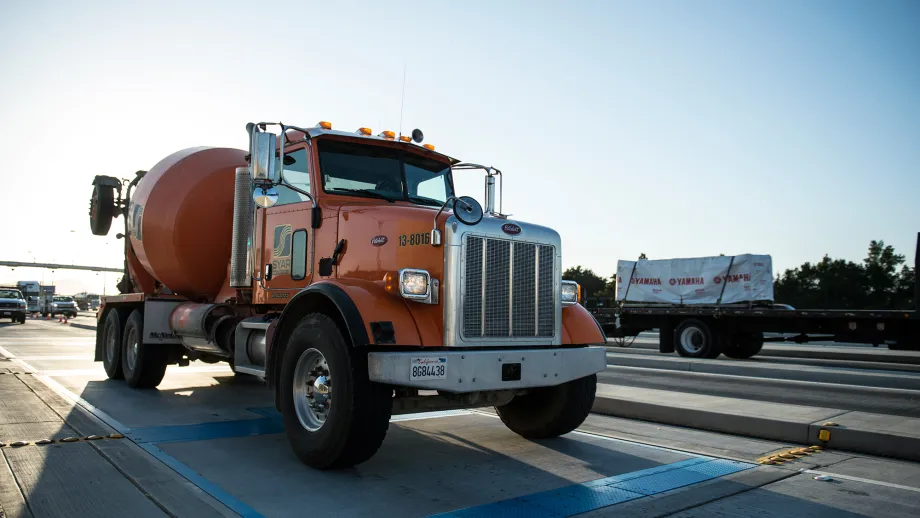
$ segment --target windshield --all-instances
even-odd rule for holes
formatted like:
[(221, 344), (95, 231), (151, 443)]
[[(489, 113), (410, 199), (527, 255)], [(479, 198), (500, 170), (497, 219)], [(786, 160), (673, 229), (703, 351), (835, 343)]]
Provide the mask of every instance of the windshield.
[(23, 298), (20, 292), (16, 290), (0, 290), (0, 298), (11, 299), (21, 299)]
[(72, 297), (66, 296), (55, 296), (53, 299), (54, 302), (71, 302), (73, 301)]
[(321, 176), (324, 192), (397, 200), (403, 200), (425, 205), (440, 207), (453, 193), (450, 175), (450, 167), (443, 163), (396, 149), (334, 141), (323, 141), (318, 143)]

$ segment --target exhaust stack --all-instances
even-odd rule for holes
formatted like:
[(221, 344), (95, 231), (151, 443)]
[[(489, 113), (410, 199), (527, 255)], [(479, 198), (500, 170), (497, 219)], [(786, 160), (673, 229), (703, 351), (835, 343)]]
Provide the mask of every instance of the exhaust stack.
[(251, 175), (249, 167), (236, 167), (232, 230), (231, 260), (230, 267), (230, 285), (234, 288), (247, 288), (251, 286), (252, 268), (250, 261), (250, 245), (249, 240), (252, 228), (252, 216), (254, 212), (251, 189)]
[(495, 177), (491, 174), (486, 174), (485, 193), (485, 212), (489, 214), (495, 214)]

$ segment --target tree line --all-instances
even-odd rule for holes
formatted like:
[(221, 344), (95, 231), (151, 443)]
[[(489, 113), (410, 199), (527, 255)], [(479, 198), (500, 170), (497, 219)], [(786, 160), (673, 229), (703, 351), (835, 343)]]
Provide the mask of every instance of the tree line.
[[(841, 259), (833, 259), (826, 255), (816, 263), (807, 262), (796, 268), (786, 270), (774, 279), (774, 302), (790, 305), (799, 309), (914, 309), (915, 269), (907, 265), (905, 255), (896, 253), (893, 247), (881, 241), (872, 240), (869, 245), (867, 257), (858, 263)], [(615, 298), (616, 274), (607, 279), (580, 265), (565, 270), (562, 278), (576, 281), (581, 285), (584, 298)], [(643, 252), (638, 259), (647, 259)]]

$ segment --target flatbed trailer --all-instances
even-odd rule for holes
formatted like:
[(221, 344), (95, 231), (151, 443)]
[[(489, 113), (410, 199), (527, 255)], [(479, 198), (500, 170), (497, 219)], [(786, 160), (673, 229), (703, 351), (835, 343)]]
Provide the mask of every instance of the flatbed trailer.
[[(795, 309), (779, 304), (682, 305), (619, 302), (612, 298), (588, 298), (584, 305), (594, 316), (608, 337), (617, 339), (636, 336), (643, 331), (659, 329), (659, 351), (663, 353), (677, 353), (686, 357), (715, 358), (722, 354), (732, 358), (748, 358), (756, 355), (766, 341), (790, 341), (799, 343), (830, 340), (839, 342), (884, 345), (893, 350), (920, 350), (920, 310), (885, 310)], [(914, 305), (920, 304), (920, 277), (915, 284)], [(915, 269), (920, 269), (920, 233), (918, 235)], [(782, 336), (764, 337), (765, 333), (778, 334)]]

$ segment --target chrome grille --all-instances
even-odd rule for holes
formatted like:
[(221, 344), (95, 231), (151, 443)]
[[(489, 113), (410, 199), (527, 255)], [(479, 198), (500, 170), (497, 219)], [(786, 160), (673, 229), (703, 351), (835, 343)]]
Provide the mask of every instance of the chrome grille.
[(551, 337), (555, 334), (554, 264), (555, 258), (553, 246), (471, 236), (467, 238), (464, 251), (463, 334), (466, 338)]

